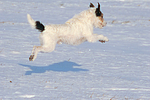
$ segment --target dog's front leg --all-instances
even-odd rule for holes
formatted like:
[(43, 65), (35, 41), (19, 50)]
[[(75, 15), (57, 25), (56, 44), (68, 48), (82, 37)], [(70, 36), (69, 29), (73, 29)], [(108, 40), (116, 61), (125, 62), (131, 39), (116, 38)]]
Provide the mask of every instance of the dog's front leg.
[(99, 35), (99, 42), (104, 43), (109, 41), (110, 40), (106, 37), (102, 35)]
[(93, 34), (87, 37), (87, 39), (88, 42), (93, 42), (91, 43), (98, 41), (102, 42), (103, 43), (109, 41), (108, 38), (102, 35), (94, 34)]

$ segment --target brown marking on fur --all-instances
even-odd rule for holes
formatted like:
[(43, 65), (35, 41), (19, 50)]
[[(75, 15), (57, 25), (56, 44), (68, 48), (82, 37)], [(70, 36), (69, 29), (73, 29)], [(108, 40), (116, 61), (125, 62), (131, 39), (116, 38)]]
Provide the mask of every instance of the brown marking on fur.
[(91, 3), (90, 3), (90, 7), (96, 7)]
[(32, 61), (34, 57), (34, 55), (30, 55), (29, 60), (30, 61)]
[(106, 42), (103, 40), (99, 40), (99, 42), (104, 43)]
[(59, 40), (58, 39), (57, 44), (61, 44), (62, 42), (63, 41)]
[(100, 12), (100, 5), (98, 1), (98, 8)]
[(103, 17), (103, 13), (102, 12), (101, 16), (98, 17), (100, 21), (101, 19), (102, 23), (104, 21)]

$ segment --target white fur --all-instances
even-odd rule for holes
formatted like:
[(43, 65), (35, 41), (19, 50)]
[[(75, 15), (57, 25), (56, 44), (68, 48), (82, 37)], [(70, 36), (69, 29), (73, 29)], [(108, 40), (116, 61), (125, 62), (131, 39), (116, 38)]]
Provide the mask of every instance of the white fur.
[[(84, 11), (79, 14), (74, 16), (73, 18), (69, 20), (64, 24), (57, 24), (47, 25), (45, 26), (45, 30), (40, 34), (40, 38), (41, 46), (34, 46), (32, 52), (32, 53), (29, 59), (30, 61), (34, 61), (36, 59), (38, 52), (51, 52), (55, 49), (55, 45), (58, 44), (64, 43), (72, 45), (78, 45), (85, 41), (91, 42), (95, 42), (99, 40), (101, 42), (109, 41), (108, 40), (108, 38), (103, 36), (104, 35), (93, 34), (93, 27), (96, 27), (101, 28), (106, 25), (106, 22), (99, 17), (96, 17), (95, 12), (96, 8), (95, 7), (93, 8), (89, 8), (89, 9)], [(31, 26), (35, 28), (35, 22), (28, 13), (27, 15), (27, 19)]]
[(34, 20), (33, 20), (29, 14), (27, 14), (27, 17), (28, 21), (33, 29), (34, 27), (35, 29), (35, 25), (36, 25)]

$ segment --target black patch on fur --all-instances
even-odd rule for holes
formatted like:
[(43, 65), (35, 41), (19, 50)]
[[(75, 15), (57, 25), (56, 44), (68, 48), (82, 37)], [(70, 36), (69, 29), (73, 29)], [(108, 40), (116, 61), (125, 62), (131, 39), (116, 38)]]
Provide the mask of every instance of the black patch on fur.
[(96, 16), (101, 16), (102, 13), (101, 12), (97, 7), (95, 12), (96, 14)]
[(41, 32), (43, 32), (45, 30), (45, 26), (41, 23), (38, 21), (34, 22), (36, 23), (36, 29), (37, 29)]
[(100, 4), (98, 2), (98, 9), (97, 7), (95, 13), (97, 17), (100, 16), (101, 16), (102, 12), (100, 10)]

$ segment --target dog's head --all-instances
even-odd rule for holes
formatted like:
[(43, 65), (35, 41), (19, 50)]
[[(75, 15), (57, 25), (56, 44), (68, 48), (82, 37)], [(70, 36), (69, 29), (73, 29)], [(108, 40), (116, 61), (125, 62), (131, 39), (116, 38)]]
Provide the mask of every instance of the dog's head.
[[(94, 26), (100, 28), (104, 27), (104, 25), (105, 27), (107, 23), (104, 21), (103, 14), (100, 10), (100, 4), (98, 2), (98, 7), (96, 9), (94, 13), (95, 13), (94, 17), (95, 15), (94, 22)], [(90, 4), (90, 8), (95, 8), (95, 7), (91, 2)]]

